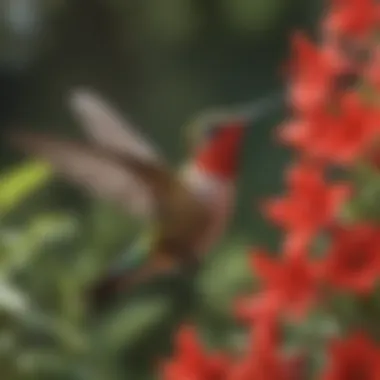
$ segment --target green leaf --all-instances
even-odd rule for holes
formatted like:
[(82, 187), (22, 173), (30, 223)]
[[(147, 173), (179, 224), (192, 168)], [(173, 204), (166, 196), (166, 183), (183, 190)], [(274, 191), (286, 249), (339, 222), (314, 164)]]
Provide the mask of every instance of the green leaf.
[(66, 215), (54, 213), (46, 213), (34, 217), (29, 224), (27, 232), (29, 242), (38, 245), (42, 245), (48, 242), (54, 242), (72, 239), (76, 234), (79, 228), (76, 218), (71, 215)]
[(3, 174), (0, 178), (0, 218), (15, 208), (30, 195), (46, 184), (51, 177), (51, 171), (49, 166), (44, 163), (33, 161), (35, 162), (27, 162), (15, 169), (13, 169)]
[(198, 282), (199, 292), (203, 295), (205, 307), (210, 311), (225, 314), (231, 312), (231, 304), (236, 296), (243, 290), (247, 289), (252, 284), (252, 275), (250, 266), (248, 264), (248, 259), (247, 254), (248, 248), (244, 242), (237, 241), (230, 244), (211, 259), (209, 264), (204, 270)]
[(76, 219), (69, 215), (64, 215), (53, 213), (42, 214), (34, 216), (23, 229), (7, 228), (0, 229), (0, 235), (1, 247), (4, 252), (1, 257), (1, 261), (0, 272), (6, 275), (13, 271), (22, 269), (31, 264), (33, 260), (46, 250), (50, 246), (58, 246), (59, 243), (66, 242), (73, 238), (78, 230), (76, 223)]
[(161, 296), (148, 299), (140, 299), (124, 307), (116, 313), (106, 320), (106, 322), (101, 332), (102, 336), (102, 340), (108, 348), (116, 351), (127, 344), (132, 344), (137, 341), (147, 330), (151, 329), (154, 325), (159, 324), (170, 311), (171, 307), (171, 300), (167, 297)]
[(1, 280), (0, 283), (0, 310), (9, 313), (13, 315), (17, 314), (22, 314), (28, 311), (29, 305), (29, 301), (25, 294), (21, 292), (13, 286), (5, 281)]

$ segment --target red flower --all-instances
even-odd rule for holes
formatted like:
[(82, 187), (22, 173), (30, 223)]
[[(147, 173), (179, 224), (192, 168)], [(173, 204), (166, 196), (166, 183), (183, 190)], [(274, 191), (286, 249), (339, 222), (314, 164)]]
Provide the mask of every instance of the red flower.
[(282, 366), (283, 364), (280, 356), (275, 352), (267, 352), (261, 347), (246, 356), (234, 365), (227, 378), (227, 380), (250, 380), (254, 379), (267, 380), (286, 380), (282, 375), (284, 372)]
[(320, 229), (330, 224), (336, 216), (342, 204), (348, 197), (350, 193), (349, 185), (343, 184), (327, 185), (324, 180), (322, 169), (318, 166), (306, 163), (294, 165), (287, 173), (288, 190), (288, 194), (281, 198), (269, 201), (264, 207), (264, 211), (269, 218), (288, 232), (291, 240), (298, 246), (302, 246), (308, 243)]
[[(305, 357), (302, 355), (295, 355), (291, 357), (285, 357), (281, 352), (278, 345), (270, 339), (267, 339), (268, 335), (255, 333), (250, 335), (250, 340), (247, 352), (242, 358), (231, 367), (226, 380), (250, 380), (254, 379), (267, 380), (304, 380)], [(262, 326), (259, 324), (255, 329), (261, 330)]]
[(379, 6), (375, 0), (334, 0), (332, 4), (330, 11), (322, 24), (322, 28), (328, 32), (333, 34), (346, 36), (352, 38), (361, 38), (370, 36), (377, 26), (379, 21)]
[(369, 293), (373, 288), (377, 279), (380, 274), (380, 228), (369, 225), (357, 225), (352, 227), (336, 227), (332, 237), (332, 244), (330, 249), (328, 250), (324, 265), (326, 278), (329, 283), (340, 288), (359, 293)]
[(378, 90), (380, 90), (380, 48), (378, 47), (377, 47), (373, 49), (370, 61), (364, 71), (364, 76), (366, 80)]
[(266, 356), (260, 353), (256, 356), (252, 357), (248, 355), (233, 366), (225, 380), (300, 380), (304, 380), (304, 367), (305, 357), (299, 356), (288, 358), (284, 358), (280, 356)]
[(357, 333), (347, 339), (337, 340), (332, 343), (329, 350), (328, 361), (328, 365), (321, 378), (323, 380), (380, 380), (380, 355), (378, 347), (373, 344), (366, 336), (360, 333)]
[[(254, 270), (262, 281), (264, 290), (261, 300), (262, 303), (266, 296), (271, 300), (272, 303), (293, 317), (298, 318), (302, 318), (313, 304), (318, 295), (319, 273), (315, 264), (311, 263), (307, 260), (307, 255), (290, 255), (285, 257), (280, 260), (273, 259), (264, 253), (260, 252), (253, 252), (252, 262)], [(253, 297), (253, 305), (252, 312), (254, 317), (257, 310), (256, 300)]]
[[(308, 156), (312, 155), (316, 156), (315, 151), (317, 149), (313, 143), (319, 145), (321, 140), (325, 139), (326, 130), (326, 126), (330, 121), (325, 113), (318, 112), (305, 118), (299, 118), (288, 120), (281, 124), (278, 130), (278, 136), (281, 143), (292, 146)], [(311, 155), (309, 148), (313, 149)]]
[(357, 71), (356, 62), (353, 62), (351, 58), (347, 53), (340, 40), (336, 38), (330, 38), (325, 40), (323, 45), (321, 47), (323, 53), (328, 59), (334, 69), (335, 73), (343, 74)]
[(278, 339), (276, 332), (276, 326), (264, 320), (260, 320), (253, 330), (250, 331), (248, 345), (246, 353), (242, 359), (232, 369), (229, 378), (232, 380), (238, 380), (253, 379), (257, 378), (265, 380), (272, 380), (280, 378), (281, 370), (281, 359), (278, 348)]
[[(268, 327), (272, 326), (273, 330), (273, 334), (275, 334), (277, 320), (280, 314), (281, 310), (281, 306), (278, 300), (278, 296), (275, 294), (260, 293), (254, 297), (246, 297), (239, 299), (236, 303), (236, 314), (239, 319), (245, 322), (251, 323), (255, 326), (259, 323), (261, 327), (265, 323)], [(257, 272), (257, 267), (253, 269)]]
[[(365, 105), (357, 93), (351, 92), (345, 95), (341, 100), (340, 105), (340, 113), (336, 120), (335, 125), (331, 125), (332, 129), (330, 137), (331, 143), (326, 145), (326, 156), (334, 158), (336, 162), (352, 162), (360, 157), (379, 134), (379, 111), (373, 107)], [(329, 149), (334, 149), (335, 153), (332, 151)]]
[[(273, 350), (276, 348), (279, 341), (279, 318), (282, 305), (278, 302), (279, 298), (277, 295), (266, 292), (263, 292), (253, 297), (246, 297), (238, 300), (236, 307), (237, 317), (245, 322), (248, 322), (253, 329), (254, 333), (254, 340), (255, 346), (259, 344), (261, 348), (265, 347), (269, 350)], [(253, 345), (250, 346), (252, 349)]]
[(293, 50), (292, 59), (290, 63), (290, 75), (291, 77), (289, 89), (289, 99), (290, 103), (295, 110), (303, 114), (312, 112), (325, 106), (328, 95), (332, 89), (333, 83), (333, 78), (335, 74), (334, 68), (326, 58), (310, 40), (306, 36), (301, 33), (297, 33), (292, 38)]
[(197, 339), (195, 330), (189, 327), (182, 327), (179, 332), (176, 338), (176, 354), (174, 358), (163, 366), (163, 379), (168, 380), (181, 380), (185, 379), (198, 380), (219, 380), (224, 379), (229, 365), (228, 359), (223, 355), (216, 354), (209, 356), (203, 351)]
[[(336, 78), (334, 80), (336, 90), (343, 90), (353, 86), (357, 82), (362, 71), (369, 58), (371, 49), (370, 42), (366, 39), (355, 39), (355, 40), (336, 34), (326, 32), (324, 36), (322, 45), (320, 46), (321, 52), (329, 63), (336, 74)], [(347, 78), (351, 78), (350, 77), (356, 80), (347, 83)]]
[(346, 94), (339, 100), (339, 114), (326, 113), (320, 112), (311, 118), (291, 122), (284, 125), (280, 131), (280, 137), (284, 142), (292, 145), (301, 150), (304, 154), (338, 164), (350, 164), (364, 154), (365, 152), (379, 133), (379, 110), (364, 104), (360, 99), (358, 94), (351, 92)]

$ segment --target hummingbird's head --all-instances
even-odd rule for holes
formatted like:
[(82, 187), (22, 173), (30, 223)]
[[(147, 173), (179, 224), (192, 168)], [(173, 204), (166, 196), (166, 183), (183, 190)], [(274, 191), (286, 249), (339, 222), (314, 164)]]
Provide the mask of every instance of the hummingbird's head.
[(218, 178), (225, 180), (232, 180), (236, 177), (245, 138), (245, 132), (251, 124), (256, 124), (261, 118), (266, 116), (277, 109), (284, 104), (285, 98), (282, 90), (271, 94), (253, 102), (235, 107), (230, 107), (226, 110), (207, 112), (193, 122), (190, 126), (190, 130), (192, 134), (196, 133), (197, 138), (195, 142), (195, 161), (196, 165), (206, 172)]
[(234, 180), (237, 174), (243, 142), (244, 132), (249, 121), (242, 117), (227, 115), (214, 115), (214, 117), (208, 117), (208, 120), (198, 121), (200, 130), (194, 149), (194, 159), (197, 166), (208, 174), (223, 180)]

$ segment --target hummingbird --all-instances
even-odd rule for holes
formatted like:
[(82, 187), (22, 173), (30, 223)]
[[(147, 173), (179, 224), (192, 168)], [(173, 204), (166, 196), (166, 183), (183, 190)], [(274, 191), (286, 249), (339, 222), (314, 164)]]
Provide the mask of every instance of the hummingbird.
[(116, 294), (127, 291), (131, 287), (157, 276), (184, 271), (196, 271), (205, 255), (222, 236), (232, 215), (236, 193), (236, 184), (241, 153), (247, 127), (278, 106), (279, 100), (283, 100), (282, 94), (272, 94), (252, 104), (204, 112), (187, 125), (187, 130), (199, 132), (192, 145), (191, 155), (177, 171), (172, 169), (159, 149), (114, 107), (99, 94), (89, 89), (76, 89), (69, 92), (68, 105), (87, 136), (88, 142), (79, 142), (40, 133), (18, 132), (11, 133), (10, 140), (14, 146), (26, 153), (49, 162), (54, 170), (65, 179), (82, 187), (93, 195), (113, 202), (130, 215), (147, 223), (146, 233), (115, 262), (92, 287), (92, 300), (99, 307)]

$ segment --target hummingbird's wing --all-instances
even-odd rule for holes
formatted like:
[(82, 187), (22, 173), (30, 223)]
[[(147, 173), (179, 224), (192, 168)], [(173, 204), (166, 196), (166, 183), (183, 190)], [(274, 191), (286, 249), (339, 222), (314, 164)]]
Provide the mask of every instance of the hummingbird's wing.
[(123, 161), (119, 161), (100, 148), (48, 136), (43, 134), (20, 132), (11, 134), (11, 142), (18, 148), (24, 152), (46, 160), (52, 165), (54, 170), (72, 182), (83, 187), (96, 196), (115, 201), (133, 215), (145, 218), (153, 217), (155, 206), (155, 199), (150, 189), (141, 179), (125, 166)]
[(120, 155), (119, 157), (128, 159), (128, 166), (152, 191), (157, 200), (157, 223), (163, 236), (173, 235), (179, 240), (184, 241), (184, 234), (187, 239), (193, 226), (197, 230), (200, 224), (198, 220), (204, 220), (206, 211), (197, 198), (184, 185), (175, 173), (165, 163), (163, 158), (156, 148), (143, 137), (131, 124), (127, 122), (103, 99), (98, 95), (88, 90), (73, 90), (70, 97), (70, 104), (74, 112), (83, 124), (84, 129), (92, 140), (100, 147)]
[(154, 219), (166, 236), (170, 232), (179, 238), (188, 231), (190, 226), (194, 228), (199, 226), (198, 219), (203, 219), (204, 210), (196, 199), (181, 183), (177, 177), (164, 167), (137, 160), (127, 154), (121, 156), (97, 146), (89, 146), (82, 143), (70, 141), (42, 134), (22, 132), (13, 132), (10, 137), (13, 144), (22, 151), (40, 158), (44, 159), (52, 165), (54, 170), (71, 181), (83, 187), (96, 196), (111, 200), (117, 203), (126, 210), (136, 216), (144, 218)]
[(164, 164), (164, 157), (159, 153), (155, 146), (139, 133), (135, 127), (123, 117), (102, 98), (97, 94), (88, 90), (78, 89), (71, 92), (69, 99), (69, 103), (75, 115), (81, 123), (85, 131), (94, 142), (105, 148), (121, 154), (127, 153), (129, 155), (133, 156), (137, 159), (154, 164)]

